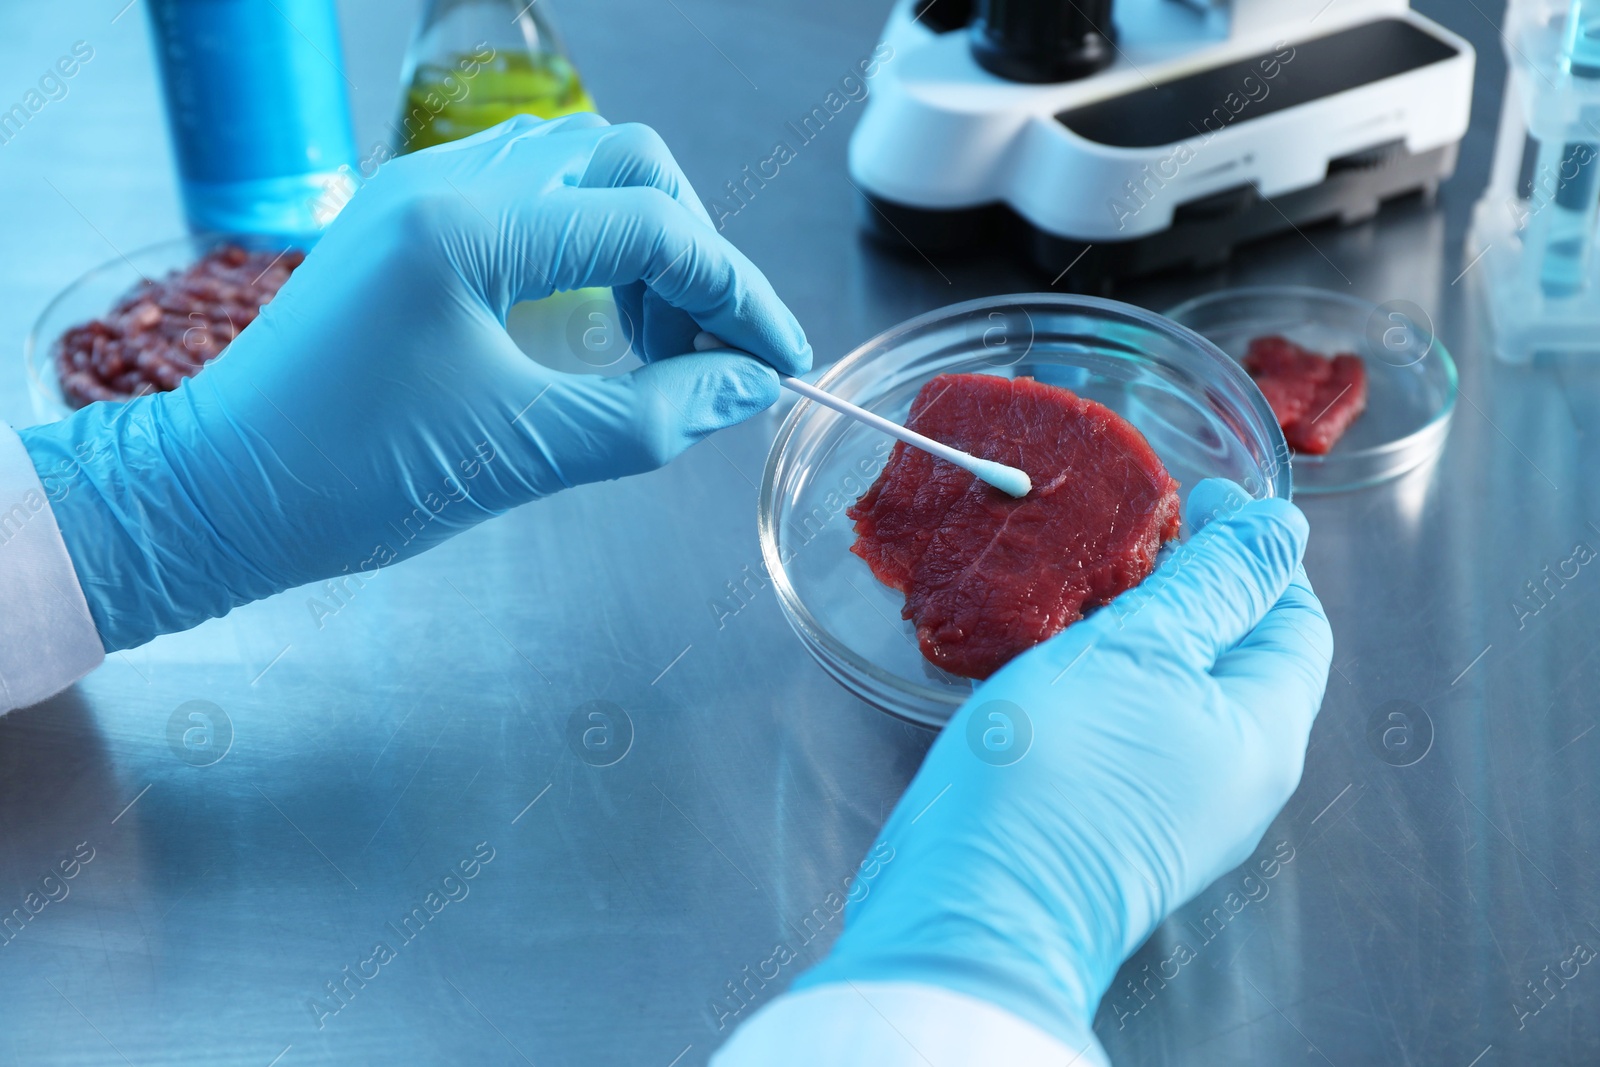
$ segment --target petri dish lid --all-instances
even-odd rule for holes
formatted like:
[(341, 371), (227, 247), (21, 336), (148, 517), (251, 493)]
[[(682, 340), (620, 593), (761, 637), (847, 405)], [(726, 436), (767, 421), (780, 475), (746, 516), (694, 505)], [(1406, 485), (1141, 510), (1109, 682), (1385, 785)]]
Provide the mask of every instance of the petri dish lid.
[(1368, 406), (1326, 455), (1295, 453), (1290, 457), (1295, 491), (1312, 494), (1354, 490), (1387, 482), (1437, 455), (1446, 439), (1457, 396), (1457, 372), (1451, 356), (1434, 334), (1427, 314), (1417, 306), (1401, 300), (1380, 305), (1341, 293), (1311, 287), (1271, 286), (1227, 289), (1195, 298), (1167, 310), (1167, 317), (1201, 334), (1234, 360), (1242, 360), (1252, 339), (1276, 334), (1324, 355), (1351, 353), (1363, 359), (1368, 379)]

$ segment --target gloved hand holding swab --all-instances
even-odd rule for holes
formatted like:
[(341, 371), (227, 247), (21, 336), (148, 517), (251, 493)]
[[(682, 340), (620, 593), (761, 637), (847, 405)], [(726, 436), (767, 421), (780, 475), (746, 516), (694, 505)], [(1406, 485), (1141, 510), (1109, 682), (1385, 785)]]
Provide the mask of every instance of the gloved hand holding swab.
[[(779, 379), (782, 386), (822, 405), (861, 422), (968, 471), (981, 480), (1016, 498), (1026, 497), (1032, 488), (1031, 479), (1023, 470), (994, 461), (986, 460), (946, 445), (831, 394), (796, 377), (780, 374)], [(695, 350), (699, 352), (732, 348), (713, 334), (702, 331), (694, 339)]]

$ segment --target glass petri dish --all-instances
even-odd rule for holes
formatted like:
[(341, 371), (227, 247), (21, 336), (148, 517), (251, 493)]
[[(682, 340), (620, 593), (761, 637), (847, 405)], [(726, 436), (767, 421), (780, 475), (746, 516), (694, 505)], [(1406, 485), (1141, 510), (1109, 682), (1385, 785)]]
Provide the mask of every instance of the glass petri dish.
[(106, 314), (144, 279), (159, 280), (172, 271), (184, 269), (220, 245), (230, 243), (252, 250), (280, 251), (294, 243), (284, 238), (201, 234), (164, 241), (107, 261), (68, 285), (47, 304), (24, 341), (23, 357), (35, 419), (40, 423), (58, 421), (74, 411), (63, 395), (55, 365), (55, 345), (66, 330)]
[(1326, 455), (1293, 454), (1294, 488), (1301, 493), (1330, 493), (1363, 488), (1391, 480), (1439, 453), (1446, 439), (1457, 396), (1457, 371), (1450, 355), (1436, 337), (1423, 309), (1403, 301), (1379, 305), (1345, 294), (1309, 287), (1286, 286), (1229, 289), (1193, 299), (1168, 310), (1168, 317), (1200, 333), (1234, 359), (1242, 359), (1252, 338), (1276, 334), (1323, 354), (1353, 353), (1364, 359), (1368, 380), (1368, 407)]
[[(1204, 477), (1228, 477), (1257, 498), (1291, 496), (1287, 445), (1267, 403), (1240, 366), (1199, 335), (1145, 310), (1109, 300), (1054, 294), (1026, 294), (970, 301), (920, 316), (874, 337), (821, 376), (820, 387), (894, 421), (904, 422), (915, 394), (931, 377), (948, 373), (986, 373), (1058, 384), (1114, 409), (1142, 431), (1180, 486), (1182, 495)], [(801, 401), (785, 417), (769, 454), (759, 495), (758, 526), (764, 562), (787, 620), (816, 661), (849, 691), (875, 707), (911, 722), (938, 728), (951, 716), (978, 683), (940, 671), (920, 654), (913, 627), (901, 618), (903, 595), (879, 583), (865, 563), (850, 551), (855, 531), (845, 511), (879, 474), (894, 443), (886, 436), (810, 401)]]

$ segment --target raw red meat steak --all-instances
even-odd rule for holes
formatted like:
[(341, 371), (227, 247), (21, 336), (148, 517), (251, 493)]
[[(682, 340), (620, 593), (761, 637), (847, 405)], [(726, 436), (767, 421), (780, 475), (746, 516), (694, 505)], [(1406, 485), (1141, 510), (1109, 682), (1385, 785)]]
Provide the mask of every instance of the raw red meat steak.
[(897, 444), (879, 478), (848, 511), (859, 537), (852, 548), (885, 584), (906, 594), (903, 617), (915, 623), (920, 649), (928, 660), (950, 673), (980, 679), (1149, 576), (1161, 545), (1179, 534), (1178, 486), (1138, 430), (1111, 410), (1064, 389), (1023, 378), (1012, 380), (990, 375), (940, 375), (923, 386), (914, 400), (908, 425), (930, 437), (979, 456), (1024, 469), (1035, 487), (1025, 499), (1014, 499), (951, 464), (905, 444)]
[(1242, 362), (1270, 404), (1290, 446), (1299, 453), (1326, 454), (1366, 407), (1367, 387), (1365, 367), (1359, 355), (1342, 354), (1329, 358), (1304, 348), (1278, 335), (1253, 339)]

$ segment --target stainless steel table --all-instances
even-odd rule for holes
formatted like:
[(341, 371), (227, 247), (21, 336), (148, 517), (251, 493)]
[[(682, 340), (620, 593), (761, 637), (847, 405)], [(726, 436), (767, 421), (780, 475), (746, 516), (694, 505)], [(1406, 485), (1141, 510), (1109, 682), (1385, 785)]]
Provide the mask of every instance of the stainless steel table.
[[(362, 1063), (702, 1064), (735, 1024), (826, 949), (838, 926), (803, 922), (854, 867), (928, 746), (929, 736), (855, 703), (809, 662), (755, 571), (754, 488), (775, 422), (770, 416), (717, 438), (655, 476), (575, 490), (482, 527), (426, 557), (390, 569), (346, 602), (302, 589), (120, 656), (59, 699), (0, 720), (0, 914), (39, 905), (0, 948), (0, 1063)], [(1224, 273), (1124, 293), (1153, 308), (1225, 283), (1287, 279), (1425, 307), (1461, 363), (1463, 395), (1448, 448), (1437, 464), (1382, 489), (1304, 502), (1315, 531), (1308, 567), (1335, 624), (1337, 661), (1299, 791), (1262, 843), (1276, 877), (1228, 876), (1166, 924), (1124, 970), (1097, 1023), (1118, 1063), (1585, 1064), (1600, 1058), (1600, 912), (1597, 803), (1600, 569), (1542, 585), (1582, 545), (1599, 548), (1600, 377), (1580, 369), (1512, 370), (1490, 362), (1461, 253), (1464, 220), (1485, 179), (1503, 69), (1492, 3), (1423, 6), (1479, 44), (1479, 101), (1460, 171), (1435, 209), (1401, 205), (1370, 226), (1283, 237)], [(1, 351), (14, 353), (44, 300), (90, 265), (180, 231), (141, 8), (93, 1), (0, 8), (0, 103), (10, 105), (77, 39), (92, 43), (95, 58), (0, 151)], [(808, 111), (875, 41), (883, 5), (711, 0), (569, 0), (561, 11), (576, 56), (609, 116), (657, 125), (706, 197), (769, 154), (786, 121)], [(848, 109), (727, 223), (727, 233), (767, 270), (827, 359), (907, 316), (973, 295), (1042, 288), (1042, 280), (998, 261), (937, 265), (863, 244), (842, 162), (853, 112)], [(384, 137), (415, 2), (345, 4), (349, 70), (363, 145)], [(579, 758), (570, 734), (608, 708), (618, 762)], [(30, 418), (20, 359), (0, 366), (0, 413), (18, 425)], [(744, 980), (782, 941), (800, 960), (762, 989)], [(1398, 706), (1403, 732), (1375, 741)]]

